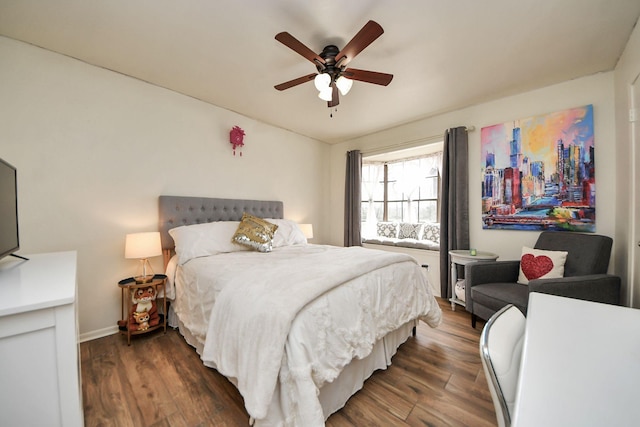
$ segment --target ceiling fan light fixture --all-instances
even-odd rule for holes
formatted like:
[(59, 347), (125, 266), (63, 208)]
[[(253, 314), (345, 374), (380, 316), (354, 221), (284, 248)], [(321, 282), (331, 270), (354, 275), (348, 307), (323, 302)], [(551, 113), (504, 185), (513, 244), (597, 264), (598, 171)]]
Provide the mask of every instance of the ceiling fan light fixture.
[(324, 101), (331, 101), (333, 97), (333, 92), (330, 86), (325, 89), (320, 91), (318, 95), (318, 97)]
[(385, 86), (391, 82), (394, 75), (372, 71), (346, 68), (348, 64), (364, 49), (384, 33), (382, 26), (370, 19), (353, 38), (341, 49), (332, 44), (325, 46), (320, 54), (315, 52), (287, 32), (278, 33), (274, 38), (312, 63), (317, 71), (274, 86), (275, 89), (281, 91), (314, 80), (314, 85), (319, 92), (318, 97), (326, 102), (329, 108), (335, 108), (339, 103), (340, 92), (344, 97), (350, 90), (354, 80)]
[(327, 88), (330, 88), (331, 78), (332, 77), (328, 74), (324, 73), (319, 73), (314, 79), (314, 83), (317, 90), (321, 92), (324, 90), (327, 90)]
[(348, 94), (353, 84), (353, 80), (347, 78), (343, 76), (340, 76), (336, 81), (336, 85), (343, 96)]

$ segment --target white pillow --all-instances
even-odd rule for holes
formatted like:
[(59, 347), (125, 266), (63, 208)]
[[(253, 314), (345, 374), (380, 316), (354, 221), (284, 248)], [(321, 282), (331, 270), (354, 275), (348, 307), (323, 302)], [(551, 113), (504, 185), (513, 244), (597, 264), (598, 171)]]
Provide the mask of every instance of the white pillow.
[(238, 227), (240, 221), (221, 221), (215, 222), (176, 227), (168, 231), (175, 243), (175, 250), (178, 257), (178, 263), (182, 265), (193, 258), (231, 252), (250, 250), (250, 248), (232, 242), (232, 238)]
[(523, 247), (521, 256), (518, 283), (527, 285), (530, 280), (552, 278), (560, 278), (564, 276), (564, 268), (566, 259), (568, 252), (564, 251), (552, 251), (535, 249)]
[(266, 220), (277, 225), (278, 227), (273, 239), (273, 248), (294, 245), (307, 244), (307, 240), (297, 223), (291, 220), (283, 219), (268, 219)]

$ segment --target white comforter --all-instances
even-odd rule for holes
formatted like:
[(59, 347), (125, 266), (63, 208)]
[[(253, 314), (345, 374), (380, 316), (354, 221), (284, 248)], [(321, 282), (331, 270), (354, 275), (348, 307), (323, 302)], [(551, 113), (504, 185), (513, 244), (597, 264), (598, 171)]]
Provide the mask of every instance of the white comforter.
[[(282, 247), (267, 254), (247, 252), (220, 255), (188, 261), (178, 273), (187, 276), (194, 275), (193, 270), (207, 270), (215, 274), (193, 276), (190, 287), (197, 287), (202, 305), (180, 308), (180, 304), (175, 305), (177, 314), (198, 340), (204, 340), (202, 361), (234, 381), (245, 400), (246, 409), (259, 425), (324, 425), (324, 416), (317, 397), (318, 390), (324, 383), (332, 381), (352, 359), (366, 357), (377, 340), (410, 320), (421, 317), (433, 327), (440, 323), (441, 312), (417, 263), (406, 255), (353, 247), (347, 248), (313, 245)], [(268, 412), (274, 404), (280, 406), (279, 412), (286, 414), (285, 419), (274, 421)], [(279, 402), (272, 402), (276, 385), (280, 385)], [(189, 325), (188, 310), (192, 310), (198, 320)], [(192, 291), (177, 289), (178, 301), (181, 293)]]

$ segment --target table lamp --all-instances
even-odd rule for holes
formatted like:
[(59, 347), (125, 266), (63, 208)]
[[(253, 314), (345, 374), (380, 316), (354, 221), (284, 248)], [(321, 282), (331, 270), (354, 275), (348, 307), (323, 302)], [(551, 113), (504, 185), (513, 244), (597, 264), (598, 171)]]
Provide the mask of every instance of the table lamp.
[(312, 224), (299, 224), (299, 228), (300, 228), (304, 235), (307, 239), (312, 239), (313, 237), (313, 228)]
[(134, 278), (137, 283), (146, 283), (152, 280), (154, 274), (148, 259), (157, 256), (162, 255), (161, 241), (159, 232), (144, 232), (140, 233), (126, 234), (125, 253), (125, 258), (130, 259), (140, 259), (140, 265), (138, 273)]

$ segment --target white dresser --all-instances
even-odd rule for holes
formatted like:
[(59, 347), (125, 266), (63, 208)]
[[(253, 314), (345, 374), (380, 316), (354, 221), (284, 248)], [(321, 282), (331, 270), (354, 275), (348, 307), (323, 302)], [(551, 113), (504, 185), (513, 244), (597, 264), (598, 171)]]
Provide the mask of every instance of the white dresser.
[(0, 410), (3, 426), (62, 426), (66, 427), (83, 426), (82, 393), (80, 375), (76, 301), (76, 251), (27, 255), (27, 262), (11, 256), (0, 260)]

